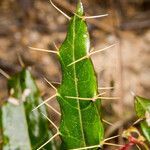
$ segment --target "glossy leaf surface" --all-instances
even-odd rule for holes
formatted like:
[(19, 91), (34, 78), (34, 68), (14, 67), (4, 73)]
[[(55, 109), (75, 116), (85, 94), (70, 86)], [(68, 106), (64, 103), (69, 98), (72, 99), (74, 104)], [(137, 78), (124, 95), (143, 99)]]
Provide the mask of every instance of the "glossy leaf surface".
[(150, 118), (147, 117), (150, 117), (150, 99), (148, 99), (137, 96), (135, 98), (135, 105), (136, 113), (139, 118), (144, 118), (144, 120), (140, 123), (142, 131), (143, 131), (143, 133), (149, 142), (150, 142)]
[(80, 16), (83, 16), (83, 11), (82, 4), (78, 2), (78, 7), (76, 13), (77, 14), (72, 17), (70, 21), (66, 38), (62, 45), (61, 45), (59, 53), (59, 57), (62, 69), (62, 82), (58, 90), (58, 94), (57, 98), (59, 102), (61, 111), (61, 121), (60, 128), (62, 143), (62, 149), (66, 149), (79, 148), (99, 144), (103, 139), (104, 129), (101, 121), (98, 107), (97, 102), (101, 100), (98, 100), (95, 102), (91, 100), (79, 100), (78, 98), (70, 99), (65, 96), (79, 97), (88, 98), (92, 98), (98, 94), (97, 85), (97, 81), (93, 65), (90, 58), (87, 58), (79, 62), (73, 64), (69, 66), (68, 65), (82, 57), (87, 55), (89, 51), (90, 46), (89, 35), (86, 23)]
[[(9, 92), (10, 90), (10, 96), (8, 100), (2, 107), (2, 119), (3, 141), (3, 150), (14, 150), (18, 149), (25, 150), (34, 150), (38, 148), (44, 143), (51, 137), (51, 134), (48, 128), (48, 123), (46, 119), (41, 113), (42, 113), (46, 114), (46, 110), (45, 106), (43, 106), (38, 109), (34, 111), (31, 111), (42, 102), (39, 91), (37, 88), (35, 83), (30, 73), (27, 69), (23, 69), (21, 72), (11, 78), (8, 82)], [(52, 150), (52, 144), (50, 143), (43, 148)]]

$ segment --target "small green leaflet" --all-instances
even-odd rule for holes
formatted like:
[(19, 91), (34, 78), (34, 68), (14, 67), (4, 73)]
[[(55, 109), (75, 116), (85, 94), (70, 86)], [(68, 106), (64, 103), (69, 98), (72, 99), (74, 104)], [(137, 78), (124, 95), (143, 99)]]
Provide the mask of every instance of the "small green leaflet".
[(149, 142), (150, 142), (150, 99), (143, 98), (138, 96), (136, 96), (135, 99), (135, 107), (136, 113), (139, 118), (144, 118), (144, 120), (140, 123), (141, 127), (142, 130), (144, 135)]
[[(36, 86), (36, 85), (30, 73), (27, 69), (23, 69), (22, 71), (9, 79), (8, 83), (9, 93), (10, 91), (10, 96), (7, 101), (2, 105), (1, 112), (1, 121), (3, 137), (3, 150), (35, 150), (41, 146), (43, 144), (52, 136), (51, 133), (48, 128), (48, 122), (44, 116), (40, 113), (44, 113), (46, 116), (46, 110), (45, 106), (42, 106), (38, 109), (34, 111), (31, 111), (42, 102), (40, 95), (40, 93)], [(48, 150), (52, 150), (52, 143), (48, 143), (44, 148)]]
[(90, 47), (89, 35), (86, 23), (85, 22), (82, 17), (83, 15), (83, 8), (81, 2), (79, 2), (76, 13), (71, 19), (69, 25), (67, 35), (65, 40), (61, 46), (59, 52), (59, 59), (61, 64), (62, 72), (62, 81), (60, 86), (58, 89), (58, 94), (57, 98), (60, 105), (61, 113), (60, 134), (62, 141), (62, 145), (61, 149), (67, 149), (80, 148), (89, 146), (98, 145), (103, 140), (104, 132), (103, 126), (101, 120), (99, 112), (99, 106), (96, 104), (101, 101), (97, 99), (97, 102), (92, 101), (88, 100), (80, 100), (77, 98), (71, 99), (66, 96), (72, 97), (89, 98), (93, 98), (98, 94), (97, 81), (93, 65), (90, 58), (85, 59), (79, 62), (73, 64), (69, 66), (69, 65), (82, 57), (86, 56), (88, 54)]

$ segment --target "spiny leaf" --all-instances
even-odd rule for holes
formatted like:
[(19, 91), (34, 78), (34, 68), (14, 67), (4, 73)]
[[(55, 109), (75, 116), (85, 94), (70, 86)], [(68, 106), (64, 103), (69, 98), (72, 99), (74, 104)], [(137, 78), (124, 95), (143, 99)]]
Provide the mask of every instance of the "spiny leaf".
[[(10, 92), (10, 97), (9, 97), (7, 102), (2, 106), (2, 119), (3, 141), (3, 150), (12, 150), (16, 149), (27, 150), (34, 150), (36, 149), (48, 140), (51, 136), (51, 134), (48, 128), (48, 123), (46, 119), (41, 113), (47, 114), (46, 113), (45, 105), (36, 110), (32, 112), (33, 108), (40, 104), (42, 100), (41, 99), (40, 94), (30, 73), (27, 69), (23, 69), (22, 71), (14, 76), (8, 81), (8, 85)], [(43, 148), (52, 150), (52, 144), (50, 143)]]
[(140, 123), (141, 124), (141, 128), (143, 132), (143, 133), (149, 142), (150, 142), (150, 99), (143, 98), (138, 96), (136, 96), (135, 99), (135, 105), (136, 113), (139, 118), (145, 118), (143, 119), (145, 120)]
[(62, 69), (62, 82), (58, 90), (58, 94), (57, 98), (59, 102), (61, 111), (61, 119), (60, 130), (62, 142), (62, 149), (68, 149), (79, 148), (88, 146), (97, 145), (103, 140), (104, 129), (100, 118), (99, 111), (98, 107), (100, 100), (97, 100), (97, 102), (90, 101), (82, 101), (77, 98), (73, 99), (66, 98), (66, 96), (78, 97), (91, 98), (95, 97), (98, 93), (97, 81), (93, 65), (90, 58), (84, 59), (84, 60), (69, 66), (68, 65), (82, 57), (86, 56), (89, 51), (90, 46), (89, 35), (86, 23), (80, 16), (84, 15), (83, 14), (83, 9), (82, 4), (83, 3), (79, 2), (77, 8), (77, 12), (76, 10), (77, 15), (73, 16), (70, 21), (66, 38), (61, 47), (59, 51), (59, 57)]

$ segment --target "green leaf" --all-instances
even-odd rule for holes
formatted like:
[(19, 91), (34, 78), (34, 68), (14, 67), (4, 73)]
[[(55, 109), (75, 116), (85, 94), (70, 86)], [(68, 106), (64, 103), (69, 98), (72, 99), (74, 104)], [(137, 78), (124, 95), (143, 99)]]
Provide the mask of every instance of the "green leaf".
[[(51, 134), (48, 128), (48, 122), (44, 116), (42, 114), (43, 112), (46, 116), (46, 110), (45, 106), (42, 106), (38, 109), (34, 111), (31, 111), (42, 102), (40, 95), (40, 93), (36, 86), (36, 85), (30, 73), (27, 69), (23, 69), (22, 71), (11, 78), (8, 82), (9, 92), (10, 90), (10, 96), (8, 100), (2, 107), (2, 119), (3, 141), (3, 150), (14, 150), (18, 149), (25, 150), (30, 150), (30, 149), (34, 150), (38, 148), (48, 140), (51, 136)], [(52, 150), (52, 143), (49, 143), (43, 148)]]
[(143, 98), (138, 96), (136, 96), (135, 99), (135, 105), (136, 113), (139, 118), (145, 118), (143, 119), (145, 120), (140, 123), (142, 131), (143, 131), (143, 133), (149, 142), (150, 142), (150, 118), (147, 118), (147, 114), (148, 115), (150, 116), (150, 99)]
[(83, 11), (82, 4), (78, 3), (76, 14), (78, 15), (73, 16), (70, 21), (66, 38), (61, 47), (59, 53), (59, 57), (61, 65), (62, 71), (62, 82), (58, 90), (58, 94), (57, 98), (60, 105), (61, 113), (61, 119), (60, 130), (62, 142), (62, 149), (67, 149), (78, 148), (95, 145), (99, 144), (103, 139), (104, 129), (100, 117), (99, 110), (97, 105), (99, 100), (96, 102), (88, 100), (79, 100), (78, 98), (72, 99), (66, 97), (66, 96), (79, 97), (88, 98), (92, 98), (98, 94), (97, 81), (93, 65), (90, 58), (85, 59), (69, 66), (68, 65), (77, 60), (87, 55), (89, 51), (90, 47), (89, 35), (86, 23), (80, 16), (83, 16)]

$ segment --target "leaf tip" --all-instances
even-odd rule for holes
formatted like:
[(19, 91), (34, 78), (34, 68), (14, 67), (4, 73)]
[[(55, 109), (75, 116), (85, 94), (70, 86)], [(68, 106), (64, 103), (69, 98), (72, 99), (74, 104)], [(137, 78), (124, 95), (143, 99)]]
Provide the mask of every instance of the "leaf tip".
[(81, 0), (78, 0), (77, 9), (76, 10), (76, 14), (82, 16), (84, 12), (83, 8), (83, 4), (82, 4)]

